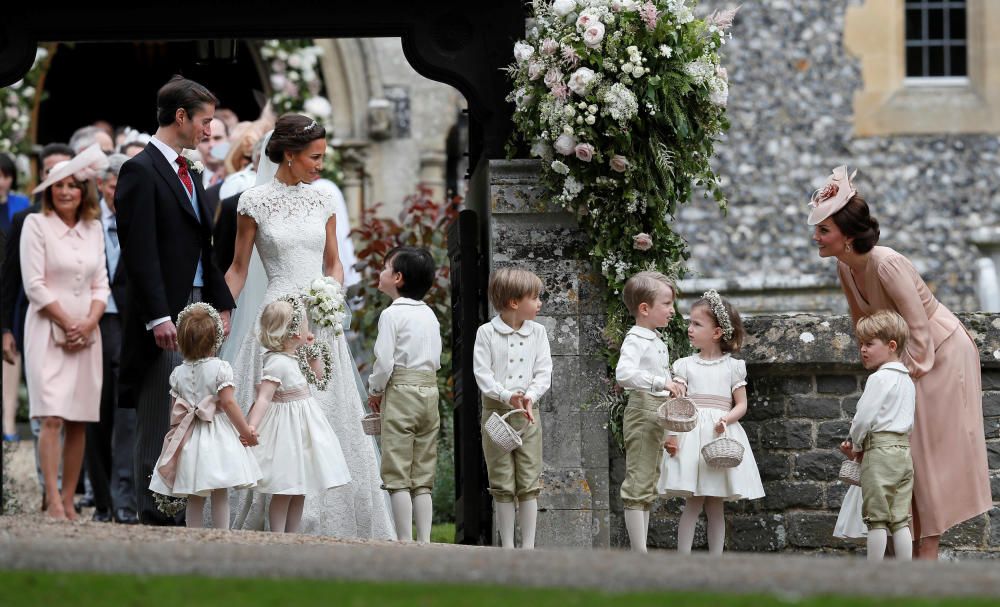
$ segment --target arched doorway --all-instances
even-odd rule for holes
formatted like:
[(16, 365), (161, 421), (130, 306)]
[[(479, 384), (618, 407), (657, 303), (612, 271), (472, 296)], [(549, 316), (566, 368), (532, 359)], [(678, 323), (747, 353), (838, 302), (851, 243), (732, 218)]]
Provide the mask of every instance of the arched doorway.
[(236, 63), (215, 62), (200, 64), (195, 45), (184, 41), (120, 42), (59, 44), (44, 81), (43, 98), (39, 106), (36, 142), (42, 144), (58, 141), (66, 142), (77, 128), (102, 120), (110, 121), (114, 126), (127, 126), (149, 133), (155, 132), (155, 91), (174, 74), (180, 74), (203, 83), (220, 98), (220, 106), (231, 109), (243, 119), (254, 119), (261, 111), (253, 91), (267, 93), (269, 89), (252, 43), (237, 41)]

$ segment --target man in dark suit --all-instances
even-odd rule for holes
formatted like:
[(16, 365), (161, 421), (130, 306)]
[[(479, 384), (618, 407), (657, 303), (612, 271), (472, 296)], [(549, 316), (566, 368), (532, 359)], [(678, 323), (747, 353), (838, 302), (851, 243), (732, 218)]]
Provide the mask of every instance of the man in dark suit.
[(158, 91), (157, 102), (158, 130), (144, 150), (121, 166), (115, 197), (121, 252), (127, 278), (126, 313), (123, 337), (120, 391), (120, 406), (137, 408), (137, 435), (134, 465), (139, 520), (146, 524), (176, 524), (180, 520), (160, 514), (148, 486), (152, 470), (161, 450), (163, 438), (169, 428), (170, 402), (168, 381), (171, 372), (182, 360), (177, 348), (177, 332), (173, 320), (187, 304), (203, 300), (219, 310), (228, 334), (230, 314), (234, 304), (222, 272), (213, 264), (211, 218), (204, 204), (204, 191), (197, 165), (180, 155), (184, 148), (192, 149), (208, 135), (217, 100), (208, 88), (176, 75)]
[(114, 197), (120, 168), (129, 157), (122, 154), (112, 154), (108, 160), (109, 166), (98, 179), (98, 186), (101, 196), (101, 221), (103, 229), (109, 285), (111, 290), (105, 311), (100, 321), (103, 353), (103, 379), (99, 422), (88, 424), (85, 451), (85, 461), (94, 494), (95, 507), (94, 520), (100, 522), (114, 521), (124, 524), (138, 524), (136, 512), (135, 483), (133, 477), (133, 456), (135, 441), (135, 409), (118, 407), (118, 390), (122, 335), (122, 321), (127, 303), (125, 270), (121, 258)]
[[(209, 216), (213, 218), (217, 215), (220, 202), (220, 191), (224, 182), (220, 181), (205, 189), (205, 205), (209, 212)], [(224, 273), (228, 268), (229, 267), (221, 268)]]

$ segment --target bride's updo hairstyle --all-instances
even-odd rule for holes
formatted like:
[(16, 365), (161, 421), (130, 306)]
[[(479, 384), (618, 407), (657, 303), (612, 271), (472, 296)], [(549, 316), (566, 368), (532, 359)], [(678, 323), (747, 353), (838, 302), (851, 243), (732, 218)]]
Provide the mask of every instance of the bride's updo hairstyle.
[(318, 139), (325, 139), (326, 132), (322, 125), (311, 118), (300, 114), (289, 113), (280, 117), (276, 123), (272, 134), (265, 151), (267, 158), (278, 165), (284, 161), (285, 152), (297, 153), (302, 151), (312, 142)]
[(859, 253), (868, 253), (878, 242), (880, 233), (878, 220), (870, 214), (870, 209), (867, 203), (859, 194), (855, 194), (843, 207), (832, 215), (832, 219), (844, 236), (853, 239), (852, 248)]

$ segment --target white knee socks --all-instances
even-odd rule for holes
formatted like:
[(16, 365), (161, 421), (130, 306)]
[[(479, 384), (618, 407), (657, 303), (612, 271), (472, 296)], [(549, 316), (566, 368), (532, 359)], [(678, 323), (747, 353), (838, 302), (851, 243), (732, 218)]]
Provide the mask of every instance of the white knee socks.
[[(882, 561), (886, 550), (888, 532), (883, 528), (877, 529), (869, 529), (867, 537), (867, 560), (872, 561)], [(894, 547), (898, 546), (895, 542), (894, 536)]]
[(494, 501), (494, 505), (501, 542), (502, 548), (514, 548), (515, 503), (511, 502), (500, 502)]
[(403, 542), (408, 542), (412, 541), (412, 527), (413, 505), (412, 499), (410, 493), (404, 490), (391, 493), (390, 497), (395, 529), (398, 541)]
[(211, 507), (213, 527), (219, 529), (230, 529), (230, 508), (227, 488), (212, 491), (211, 497)]
[(724, 549), (725, 539), (725, 528), (724, 505), (723, 499), (719, 497), (709, 497), (705, 499), (705, 508), (707, 520), (709, 553), (716, 556), (721, 555)]
[(186, 526), (190, 528), (200, 528), (204, 527), (204, 515), (203, 511), (205, 503), (205, 498), (193, 495), (187, 497), (186, 516)]
[(894, 550), (896, 559), (902, 561), (908, 561), (912, 560), (912, 555), (913, 545), (912, 534), (909, 527), (903, 527), (892, 534)]
[(417, 535), (417, 541), (421, 543), (429, 543), (431, 534), (433, 514), (433, 508), (432, 497), (430, 493), (424, 493), (412, 497), (413, 511)]
[(523, 549), (534, 549), (535, 543), (535, 534), (538, 508), (537, 499), (532, 499), (519, 502), (517, 513), (518, 522), (521, 532)]
[(646, 542), (647, 528), (646, 520), (647, 515), (645, 511), (632, 509), (625, 509), (624, 514), (626, 529), (628, 533), (631, 549), (634, 551), (643, 553), (647, 552)]

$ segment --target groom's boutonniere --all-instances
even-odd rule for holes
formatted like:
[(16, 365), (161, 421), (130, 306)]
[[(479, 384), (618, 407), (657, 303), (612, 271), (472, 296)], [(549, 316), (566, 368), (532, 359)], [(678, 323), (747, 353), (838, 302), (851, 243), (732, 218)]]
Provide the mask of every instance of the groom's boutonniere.
[(201, 173), (205, 171), (205, 167), (201, 162), (196, 154), (193, 150), (184, 149), (181, 154), (188, 166), (189, 171)]

